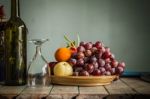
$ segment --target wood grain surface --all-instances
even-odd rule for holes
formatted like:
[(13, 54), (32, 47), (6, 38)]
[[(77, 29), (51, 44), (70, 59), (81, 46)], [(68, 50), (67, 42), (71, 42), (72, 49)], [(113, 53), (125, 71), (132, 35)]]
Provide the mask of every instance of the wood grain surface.
[(110, 84), (109, 85), (97, 86), (88, 87), (78, 86), (56, 85), (52, 85), (45, 87), (40, 86), (36, 87), (18, 86), (0, 86), (0, 99), (134, 99), (150, 99), (150, 83), (140, 80), (142, 79), (136, 78), (121, 78), (116, 81), (114, 81)]

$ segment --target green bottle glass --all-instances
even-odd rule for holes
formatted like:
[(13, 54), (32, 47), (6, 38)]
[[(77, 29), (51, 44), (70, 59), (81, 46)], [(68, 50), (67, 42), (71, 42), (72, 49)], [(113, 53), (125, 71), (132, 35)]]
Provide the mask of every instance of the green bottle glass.
[(4, 10), (4, 6), (2, 4), (0, 7), (0, 84), (3, 84), (4, 80), (4, 30), (6, 23), (7, 19), (6, 21)]
[(27, 66), (26, 60), (27, 56), (26, 48), (27, 42), (27, 29), (24, 23), (21, 19), (20, 17), (19, 0), (11, 0), (11, 16), (9, 20), (6, 24), (5, 32), (4, 37), (4, 41), (5, 47), (4, 45), (5, 51), (5, 82), (4, 80), (5, 85), (10, 85), (14, 86), (19, 85), (25, 85), (27, 81), (27, 70), (26, 72)]

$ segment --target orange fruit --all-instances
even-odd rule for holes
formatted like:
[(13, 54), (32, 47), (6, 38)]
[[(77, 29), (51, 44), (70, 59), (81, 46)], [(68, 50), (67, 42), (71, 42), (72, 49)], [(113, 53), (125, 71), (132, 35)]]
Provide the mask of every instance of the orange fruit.
[(55, 53), (55, 58), (58, 62), (65, 61), (69, 60), (71, 56), (71, 52), (70, 49), (64, 47), (62, 48), (58, 48)]

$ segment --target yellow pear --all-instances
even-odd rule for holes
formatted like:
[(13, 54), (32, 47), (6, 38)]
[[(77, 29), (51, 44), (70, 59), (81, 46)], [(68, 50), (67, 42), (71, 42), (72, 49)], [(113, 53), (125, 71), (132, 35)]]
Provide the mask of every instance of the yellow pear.
[(67, 62), (61, 62), (57, 63), (54, 67), (54, 75), (57, 76), (71, 76), (73, 73), (73, 69), (71, 65)]

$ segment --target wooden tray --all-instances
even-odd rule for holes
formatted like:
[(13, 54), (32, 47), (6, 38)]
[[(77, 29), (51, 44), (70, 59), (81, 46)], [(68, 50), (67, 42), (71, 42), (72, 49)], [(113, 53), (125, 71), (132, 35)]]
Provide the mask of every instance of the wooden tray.
[(69, 85), (73, 85), (84, 86), (94, 86), (101, 85), (105, 85), (109, 84), (119, 76), (115, 75), (112, 75), (114, 76), (51, 76), (51, 80), (53, 84)]

